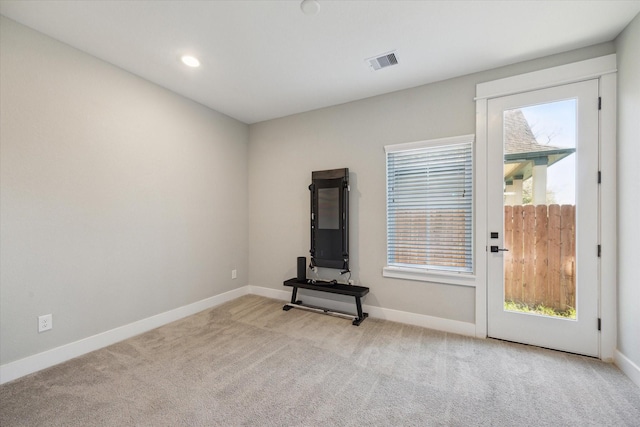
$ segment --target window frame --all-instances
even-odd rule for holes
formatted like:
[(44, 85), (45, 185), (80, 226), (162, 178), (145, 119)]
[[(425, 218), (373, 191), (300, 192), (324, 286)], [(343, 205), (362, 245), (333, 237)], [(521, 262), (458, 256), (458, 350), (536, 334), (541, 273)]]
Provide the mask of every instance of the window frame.
[[(444, 138), (419, 141), (385, 146), (385, 180), (386, 186), (385, 190), (386, 214), (386, 264), (383, 268), (383, 277), (395, 278), (467, 286), (475, 286), (476, 277), (475, 272), (476, 267), (475, 246), (475, 224), (476, 220), (475, 211), (475, 204), (476, 192), (474, 166), (475, 168), (475, 134), (468, 134), (459, 136)], [(389, 200), (389, 185), (388, 164), (389, 154), (394, 153), (437, 147), (461, 145), (462, 144), (471, 144), (471, 172), (470, 176), (472, 192), (470, 218), (471, 223), (470, 248), (471, 271), (450, 271), (431, 268), (427, 266), (393, 265), (389, 264), (389, 212), (388, 208)]]

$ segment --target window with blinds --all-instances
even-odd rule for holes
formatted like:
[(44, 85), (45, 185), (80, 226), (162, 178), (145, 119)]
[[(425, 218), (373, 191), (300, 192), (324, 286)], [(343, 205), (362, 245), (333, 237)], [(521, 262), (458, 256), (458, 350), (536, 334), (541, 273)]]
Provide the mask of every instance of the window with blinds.
[(471, 274), (473, 270), (473, 227), (472, 220), (473, 199), (472, 164), (474, 135), (464, 136), (389, 146), (385, 147), (387, 163), (387, 266)]

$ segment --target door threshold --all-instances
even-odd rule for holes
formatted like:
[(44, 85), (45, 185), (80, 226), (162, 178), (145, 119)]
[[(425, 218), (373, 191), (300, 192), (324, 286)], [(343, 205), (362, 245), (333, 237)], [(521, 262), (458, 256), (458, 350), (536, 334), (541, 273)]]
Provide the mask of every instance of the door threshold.
[(588, 358), (590, 359), (601, 360), (599, 357), (595, 356), (586, 355), (578, 353), (546, 347), (536, 345), (507, 340), (505, 339), (496, 338), (488, 336), (487, 339), (509, 343), (524, 346), (536, 348), (567, 354)]

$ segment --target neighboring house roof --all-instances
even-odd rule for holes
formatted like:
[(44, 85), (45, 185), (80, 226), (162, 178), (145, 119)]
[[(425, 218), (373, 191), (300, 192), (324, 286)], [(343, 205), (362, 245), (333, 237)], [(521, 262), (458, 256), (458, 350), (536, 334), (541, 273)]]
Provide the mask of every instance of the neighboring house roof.
[(520, 109), (504, 111), (505, 152), (504, 161), (505, 182), (521, 176), (523, 180), (529, 178), (532, 173), (532, 167), (537, 162), (546, 163), (547, 167), (575, 152), (575, 148), (564, 148), (551, 145), (538, 143), (524, 115)]

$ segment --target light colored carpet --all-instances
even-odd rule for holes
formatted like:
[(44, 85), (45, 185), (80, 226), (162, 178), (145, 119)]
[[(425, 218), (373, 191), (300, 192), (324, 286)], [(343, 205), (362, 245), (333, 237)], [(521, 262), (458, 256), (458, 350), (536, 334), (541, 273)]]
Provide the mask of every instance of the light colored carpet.
[(234, 426), (405, 425), (426, 426), (435, 425), (638, 426), (640, 422), (640, 389), (612, 365), (589, 358), (493, 340), (481, 340), (370, 318), (356, 328), (347, 320), (295, 309), (285, 313), (282, 302), (249, 295), (155, 330), (1, 386), (0, 391), (0, 426)]

